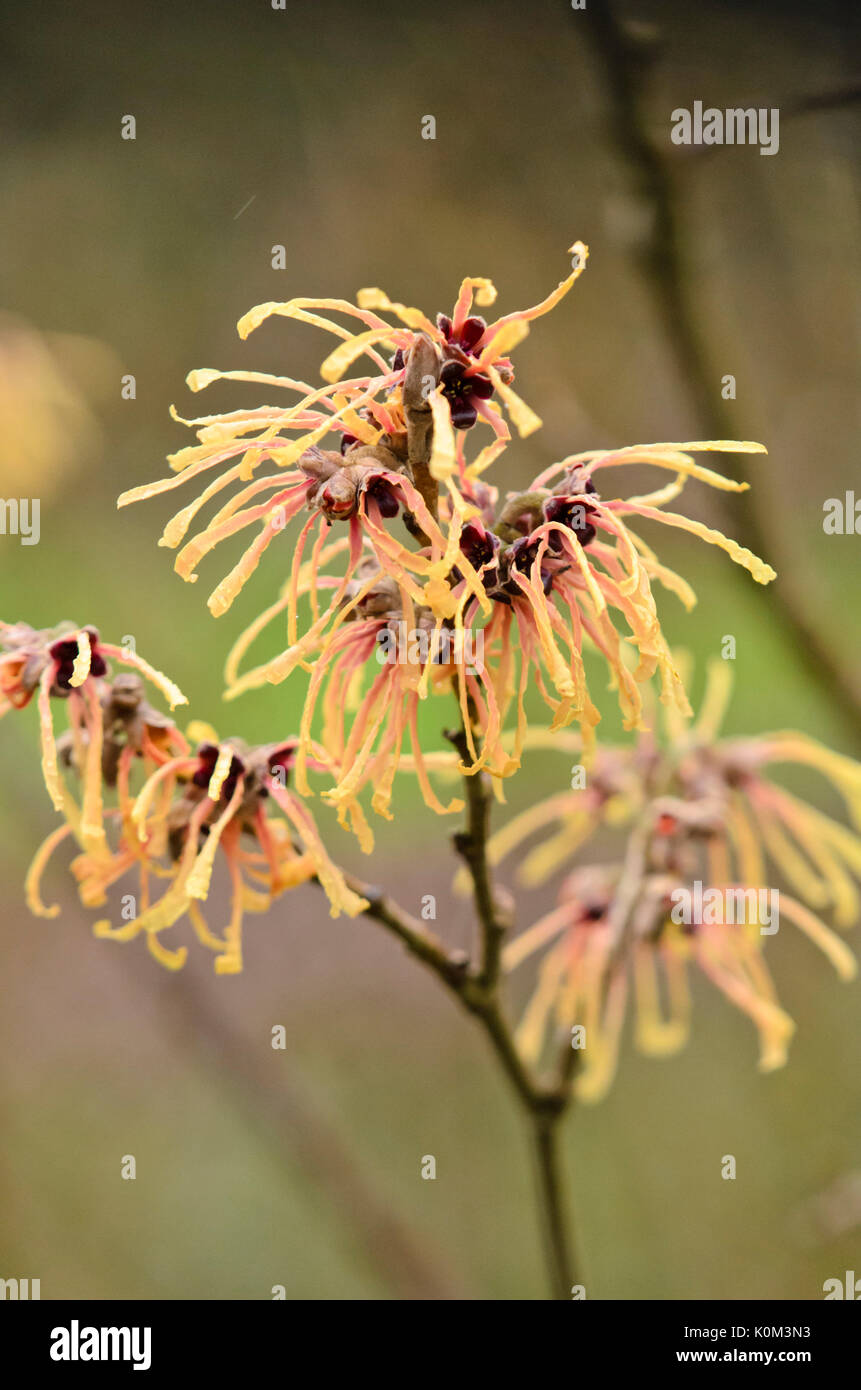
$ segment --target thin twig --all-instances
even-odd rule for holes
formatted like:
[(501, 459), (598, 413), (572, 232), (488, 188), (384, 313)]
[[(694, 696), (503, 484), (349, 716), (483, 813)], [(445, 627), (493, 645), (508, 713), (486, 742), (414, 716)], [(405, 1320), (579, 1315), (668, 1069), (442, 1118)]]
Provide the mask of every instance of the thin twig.
[[(480, 982), (490, 990), (494, 988), (499, 978), (502, 948), (506, 934), (513, 924), (511, 914), (500, 901), (493, 889), (487, 855), (491, 798), (488, 778), (484, 772), (463, 776), (467, 805), (467, 828), (453, 837), (454, 847), (464, 860), (472, 880), (474, 896), (482, 937), (482, 956)], [(469, 763), (471, 756), (465, 727), (446, 733), (446, 737), (456, 748), (464, 765)]]
[(570, 1219), (565, 1199), (560, 1157), (561, 1132), (559, 1122), (541, 1115), (534, 1117), (533, 1128), (536, 1153), (536, 1166), (540, 1188), (540, 1206), (544, 1219), (544, 1234), (555, 1299), (570, 1300), (575, 1277), (570, 1237)]
[(403, 411), (407, 429), (407, 469), (411, 479), (433, 517), (438, 517), (439, 485), (430, 472), (433, 435), (433, 417), (429, 398), (430, 392), (439, 380), (440, 362), (436, 347), (425, 334), (419, 334), (410, 350), (402, 390)]
[(480, 1021), (505, 1072), (519, 1096), (532, 1108), (548, 1114), (565, 1107), (558, 1087), (548, 1088), (533, 1080), (518, 1053), (510, 1030), (502, 1014), (495, 989), (489, 989), (480, 975), (471, 971), (468, 957), (461, 951), (450, 951), (390, 896), (350, 875), (344, 875), (349, 887), (370, 903), (364, 915), (378, 922), (398, 938), (407, 950), (435, 973), (466, 1010)]
[(449, 951), (442, 942), (387, 894), (349, 874), (345, 874), (345, 880), (352, 891), (365, 898), (369, 905), (364, 914), (384, 926), (396, 936), (409, 951), (437, 974), (445, 984), (456, 991), (460, 991), (469, 963), (465, 953), (458, 951)]
[[(661, 320), (668, 349), (675, 356), (681, 379), (686, 382), (698, 415), (707, 433), (714, 438), (732, 437), (736, 426), (713, 384), (714, 377), (685, 272), (681, 244), (681, 226), (674, 174), (651, 140), (642, 108), (643, 66), (639, 50), (615, 16), (610, 0), (590, 8), (584, 32), (588, 35), (606, 75), (613, 131), (638, 195), (653, 213), (650, 231), (638, 252), (644, 277)], [(861, 717), (861, 677), (844, 669), (835, 650), (798, 590), (797, 580), (791, 573), (774, 589), (773, 609), (811, 679), (820, 685), (857, 731)], [(736, 535), (746, 547), (766, 557), (773, 548), (773, 536), (763, 523), (751, 492), (735, 497)], [(738, 479), (738, 461), (729, 456), (725, 471)]]

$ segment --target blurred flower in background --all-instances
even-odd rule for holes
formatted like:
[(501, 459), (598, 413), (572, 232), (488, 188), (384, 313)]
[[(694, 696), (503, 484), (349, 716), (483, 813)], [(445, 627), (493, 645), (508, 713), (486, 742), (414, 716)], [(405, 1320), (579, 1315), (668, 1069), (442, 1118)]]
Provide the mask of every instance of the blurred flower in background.
[(37, 496), (45, 502), (63, 494), (81, 467), (100, 446), (102, 433), (97, 411), (120, 376), (117, 355), (105, 344), (84, 335), (42, 332), (17, 315), (0, 311), (0, 438), (3, 442), (2, 488), (5, 495)]
[[(846, 982), (858, 973), (854, 954), (812, 909), (831, 911), (838, 928), (856, 922), (861, 906), (861, 765), (797, 731), (740, 739), (718, 739), (732, 688), (732, 666), (719, 658), (711, 663), (699, 717), (690, 724), (673, 709), (664, 711), (664, 739), (646, 731), (627, 749), (597, 747), (585, 784), (536, 804), (499, 831), (489, 844), (494, 861), (519, 851), (518, 876), (535, 885), (565, 863), (602, 824), (625, 830), (625, 845), (610, 862), (568, 868), (555, 907), (505, 948), (505, 964), (510, 971), (552, 942), (539, 968), (538, 983), (520, 1025), (519, 1039), (527, 1057), (540, 1058), (549, 1036), (580, 1021), (589, 1035), (576, 1087), (582, 1100), (600, 1100), (615, 1078), (621, 1035), (632, 993), (637, 1048), (649, 1056), (674, 1054), (689, 1040), (692, 1001), (688, 975), (693, 965), (756, 1025), (760, 1042), (760, 1070), (782, 1067), (796, 1025), (781, 1006), (764, 957), (765, 938), (778, 932), (781, 914), (819, 948)], [(791, 762), (819, 770), (841, 797), (852, 829), (794, 796), (764, 775), (766, 767)], [(799, 897), (771, 888), (776, 872)], [(537, 842), (524, 857), (523, 843), (534, 836)]]

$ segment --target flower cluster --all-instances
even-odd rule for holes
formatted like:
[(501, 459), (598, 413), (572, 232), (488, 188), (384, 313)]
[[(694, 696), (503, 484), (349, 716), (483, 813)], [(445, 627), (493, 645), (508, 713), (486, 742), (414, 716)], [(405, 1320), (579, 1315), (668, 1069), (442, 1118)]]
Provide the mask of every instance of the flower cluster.
[[(553, 796), (512, 820), (490, 843), (495, 863), (517, 850), (520, 880), (535, 885), (567, 866), (555, 908), (508, 945), (504, 963), (511, 971), (545, 947), (534, 991), (518, 1034), (525, 1056), (538, 1059), (553, 1036), (580, 1024), (586, 1031), (577, 1091), (584, 1100), (600, 1099), (613, 1080), (629, 998), (633, 995), (636, 1045), (646, 1054), (665, 1055), (685, 1045), (692, 1006), (687, 974), (693, 965), (754, 1023), (760, 1038), (760, 1067), (767, 1071), (784, 1064), (794, 1025), (780, 1005), (763, 951), (777, 924), (762, 909), (762, 896), (779, 874), (792, 891), (776, 890), (780, 913), (818, 946), (845, 980), (857, 973), (853, 954), (816, 912), (830, 911), (838, 928), (854, 923), (861, 907), (861, 765), (794, 731), (749, 738), (717, 738), (729, 692), (729, 666), (719, 659), (711, 668), (699, 718), (683, 724), (671, 717), (665, 743), (643, 733), (632, 747), (598, 749), (582, 787)], [(765, 770), (783, 762), (820, 770), (842, 797), (853, 829), (824, 814), (772, 781)], [(574, 854), (601, 825), (624, 833), (627, 850), (616, 862), (570, 867)], [(534, 847), (524, 855), (524, 843), (535, 836)]]
[[(0, 716), (12, 709), (23, 709), (37, 693), (40, 722), (44, 779), (55, 809), (73, 817), (82, 847), (99, 855), (105, 848), (102, 785), (115, 785), (121, 748), (128, 749), (127, 757), (160, 758), (184, 743), (177, 731), (145, 702), (141, 676), (146, 677), (166, 697), (171, 708), (187, 702), (180, 689), (127, 646), (119, 647), (104, 643), (95, 628), (63, 623), (54, 629), (37, 631), (24, 623), (0, 623)], [(73, 761), (80, 774), (83, 788), (80, 812), (70, 799), (59, 769), (60, 750), (54, 732), (52, 701), (65, 701), (70, 728), (61, 748), (65, 761)], [(119, 678), (112, 684), (106, 680), (110, 658), (131, 669), (139, 679)]]
[[(131, 651), (104, 643), (95, 628), (66, 624), (41, 633), (24, 624), (0, 624), (0, 713), (24, 707), (38, 690), (45, 782), (64, 823), (50, 834), (35, 855), (26, 879), (26, 901), (36, 916), (54, 917), (60, 908), (43, 903), (40, 881), (55, 849), (70, 836), (80, 849), (71, 866), (82, 904), (91, 909), (105, 904), (108, 888), (134, 874), (134, 892), (126, 894), (123, 926), (101, 918), (93, 926), (96, 936), (125, 941), (144, 934), (150, 952), (165, 966), (176, 970), (186, 961), (186, 946), (168, 947), (161, 936), (187, 915), (199, 940), (216, 952), (215, 967), (219, 973), (239, 971), (242, 963), (242, 924), (244, 911), (265, 911), (283, 891), (315, 877), (329, 896), (332, 914), (362, 912), (367, 902), (351, 890), (324, 848), (311, 814), (289, 785), (296, 754), (296, 740), (249, 749), (239, 739), (219, 742), (211, 730), (198, 724), (188, 730), (199, 739), (194, 751), (170, 718), (148, 704), (142, 676), (146, 676), (175, 706), (186, 701), (175, 685)], [(221, 935), (210, 930), (199, 904), (208, 897), (217, 852), (224, 858), (230, 881), (230, 917)], [(70, 728), (58, 738), (55, 734), (52, 703), (65, 702)], [(109, 659), (133, 668), (110, 677)], [(131, 784), (143, 782), (136, 794)]]
[[(507, 824), (488, 844), (491, 863), (518, 850), (520, 879), (532, 884), (564, 872), (556, 907), (504, 948), (509, 970), (546, 948), (518, 1036), (526, 1063), (539, 1066), (556, 1032), (582, 1024), (588, 1037), (576, 1085), (585, 1099), (601, 1096), (613, 1078), (631, 997), (638, 1045), (663, 1054), (683, 1044), (690, 1024), (689, 971), (693, 964), (755, 1022), (764, 1069), (782, 1064), (792, 1029), (764, 960), (765, 936), (754, 921), (737, 922), (725, 905), (767, 888), (773, 870), (788, 882), (782, 912), (824, 952), (845, 979), (855, 971), (854, 957), (817, 913), (831, 910), (838, 928), (855, 919), (861, 905), (861, 768), (797, 733), (719, 740), (730, 668), (718, 662), (696, 720), (659, 618), (654, 586), (667, 588), (690, 610), (696, 594), (639, 535), (639, 522), (657, 522), (719, 547), (763, 585), (775, 571), (739, 543), (671, 506), (691, 481), (734, 493), (748, 487), (697, 461), (700, 453), (765, 453), (761, 444), (718, 439), (572, 452), (503, 498), (486, 474), (517, 432), (528, 436), (542, 421), (515, 391), (512, 355), (535, 321), (560, 303), (587, 264), (588, 248), (575, 243), (571, 273), (540, 304), (487, 321), (497, 290), (485, 277), (464, 279), (451, 313), (430, 318), (374, 289), (360, 290), (356, 301), (305, 298), (256, 306), (238, 323), (242, 338), (275, 315), (328, 330), (340, 340), (321, 365), (322, 386), (262, 372), (198, 370), (187, 377), (193, 392), (225, 379), (286, 390), (293, 402), (188, 419), (199, 441), (170, 458), (172, 477), (123, 493), (120, 507), (196, 482), (203, 489), (166, 523), (160, 544), (178, 551), (174, 568), (189, 582), (211, 552), (254, 527), (254, 538), (208, 599), (213, 616), (225, 614), (272, 544), (287, 547), (280, 593), (236, 640), (226, 665), (226, 699), (304, 672), (305, 701), (297, 735), (257, 748), (194, 724), (184, 734), (145, 698), (147, 680), (175, 707), (186, 701), (174, 684), (127, 648), (106, 645), (93, 627), (37, 632), (23, 624), (0, 624), (0, 714), (38, 699), (44, 780), (64, 822), (39, 849), (26, 880), (29, 906), (50, 917), (39, 886), (49, 857), (67, 835), (79, 844), (72, 868), (83, 904), (100, 908), (112, 886), (134, 874), (133, 908), (119, 925), (97, 920), (96, 934), (120, 941), (143, 935), (152, 954), (170, 969), (182, 966), (187, 948), (164, 939), (183, 918), (226, 973), (242, 969), (242, 917), (313, 877), (326, 892), (333, 913), (360, 914), (372, 906), (333, 863), (307, 808), (312, 772), (324, 779), (323, 796), (368, 853), (374, 842), (362, 795), (377, 815), (390, 818), (396, 773), (415, 774), (427, 805), (440, 815), (459, 811), (464, 799), (440, 797), (437, 780), (490, 776), (498, 798), (531, 743), (578, 749), (588, 773), (585, 785), (550, 798)], [(813, 809), (765, 776), (768, 765), (787, 760), (821, 769), (845, 798), (853, 830)], [(601, 746), (583, 658), (589, 648), (605, 663), (632, 746)], [(446, 695), (461, 715), (454, 753), (421, 746), (421, 702)], [(625, 835), (626, 851), (611, 863), (583, 866), (570, 861), (599, 826)], [(230, 883), (227, 925), (214, 931), (202, 914), (218, 858)], [(668, 479), (647, 494), (618, 495), (619, 467), (654, 466)], [(274, 658), (250, 664), (250, 648), (277, 621), (286, 636)], [(550, 712), (548, 728), (529, 727), (526, 693), (534, 690)], [(409, 659), (377, 660), (393, 634), (408, 633)], [(681, 920), (673, 904), (694, 882), (706, 890)], [(56, 738), (52, 710), (58, 700), (68, 709), (68, 731)], [(660, 701), (666, 739), (656, 734)]]
[[(653, 584), (663, 584), (690, 607), (696, 598), (686, 581), (663, 564), (630, 523), (658, 521), (723, 548), (761, 584), (773, 580), (775, 571), (743, 547), (701, 522), (666, 508), (692, 478), (731, 492), (747, 487), (695, 461), (697, 451), (765, 453), (753, 442), (699, 441), (589, 451), (568, 456), (504, 499), (484, 475), (512, 438), (503, 410), (521, 436), (531, 433), (542, 421), (514, 390), (511, 354), (537, 319), (560, 303), (585, 266), (589, 250), (578, 242), (571, 248), (573, 272), (538, 305), (488, 321), (472, 309), (494, 304), (497, 290), (485, 277), (464, 279), (451, 314), (431, 318), (375, 289), (360, 290), (356, 301), (299, 299), (256, 306), (238, 324), (242, 338), (275, 314), (324, 328), (342, 340), (321, 364), (322, 386), (257, 372), (197, 370), (187, 380), (193, 391), (226, 379), (264, 384), (299, 396), (295, 403), (188, 419), (200, 441), (171, 457), (172, 477), (123, 493), (121, 507), (214, 474), (201, 492), (166, 524), (160, 544), (179, 549), (174, 568), (188, 581), (209, 552), (251, 526), (259, 529), (250, 545), (208, 598), (214, 616), (226, 612), (270, 545), (303, 510), (307, 518), (291, 539), (282, 593), (238, 639), (227, 665), (227, 698), (302, 670), (310, 675), (295, 769), (297, 791), (307, 796), (306, 753), (312, 735), (318, 739), (332, 783), (323, 794), (369, 850), (373, 838), (359, 797), (373, 786), (373, 809), (387, 817), (395, 771), (408, 763), (419, 777), (426, 802), (438, 813), (456, 810), (457, 798), (443, 805), (433, 790), (417, 735), (418, 704), (435, 692), (455, 697), (468, 735), (464, 773), (509, 777), (519, 766), (526, 727), (525, 694), (534, 685), (550, 710), (554, 730), (577, 722), (588, 736), (600, 718), (587, 686), (582, 650), (592, 646), (607, 663), (627, 728), (643, 726), (643, 688), (657, 674), (663, 701), (683, 716), (690, 709), (659, 622)], [(381, 673), (373, 658), (380, 631), (393, 623), (439, 636), (481, 633), (484, 659), (480, 667), (464, 659), (389, 664)], [(669, 483), (646, 495), (618, 497), (611, 484), (618, 465), (647, 464), (671, 474)], [(273, 660), (242, 669), (252, 641), (276, 618), (286, 628), (286, 646)], [(236, 488), (201, 530), (186, 538), (203, 507), (229, 488)], [(344, 376), (364, 356), (372, 369), (364, 376)], [(343, 326), (332, 314), (360, 321), (360, 330)], [(472, 439), (482, 429), (491, 436), (473, 452)]]

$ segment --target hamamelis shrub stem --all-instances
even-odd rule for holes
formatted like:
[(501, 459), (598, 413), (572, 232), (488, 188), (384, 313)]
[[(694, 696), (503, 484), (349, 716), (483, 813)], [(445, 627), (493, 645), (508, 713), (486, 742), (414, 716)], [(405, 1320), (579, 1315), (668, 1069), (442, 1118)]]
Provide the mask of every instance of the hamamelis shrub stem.
[[(503, 1011), (500, 986), (503, 943), (513, 923), (511, 910), (503, 905), (495, 892), (487, 852), (492, 802), (486, 775), (482, 773), (464, 779), (468, 810), (467, 829), (454, 837), (455, 847), (466, 863), (472, 882), (476, 915), (481, 935), (481, 962), (477, 978), (484, 1006), (471, 1009), (483, 1024), (531, 1124), (538, 1178), (538, 1198), (541, 1209), (551, 1286), (555, 1298), (570, 1299), (573, 1285), (578, 1282), (566, 1212), (560, 1152), (562, 1121), (573, 1100), (573, 1065), (577, 1053), (568, 1046), (556, 1082), (547, 1085), (532, 1077), (520, 1057)], [(464, 728), (448, 736), (464, 760), (468, 750)]]
[[(347, 875), (348, 886), (368, 903), (364, 913), (397, 937), (412, 955), (428, 967), (482, 1028), (510, 1084), (530, 1130), (536, 1170), (536, 1188), (548, 1267), (549, 1286), (555, 1299), (569, 1299), (578, 1280), (566, 1206), (565, 1181), (561, 1156), (561, 1125), (573, 1102), (573, 1080), (577, 1053), (569, 1044), (562, 1053), (556, 1077), (547, 1080), (534, 1073), (521, 1057), (502, 1000), (502, 946), (512, 925), (512, 912), (495, 891), (488, 856), (492, 797), (485, 773), (463, 777), (467, 810), (466, 827), (452, 836), (454, 847), (464, 861), (470, 877), (479, 941), (480, 960), (473, 962), (462, 952), (453, 952), (390, 897)], [(445, 735), (464, 759), (468, 744), (464, 727)]]

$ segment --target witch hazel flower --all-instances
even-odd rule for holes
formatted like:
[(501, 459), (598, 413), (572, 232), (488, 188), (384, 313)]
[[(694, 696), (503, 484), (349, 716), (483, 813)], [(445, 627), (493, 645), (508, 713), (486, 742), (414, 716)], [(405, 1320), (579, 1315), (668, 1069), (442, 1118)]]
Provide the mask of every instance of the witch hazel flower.
[[(599, 1100), (613, 1081), (626, 1012), (634, 1006), (636, 1047), (649, 1055), (667, 1055), (685, 1045), (691, 1022), (690, 968), (696, 968), (756, 1025), (760, 1043), (760, 1068), (767, 1072), (783, 1065), (795, 1026), (781, 1005), (764, 957), (766, 940), (777, 933), (774, 906), (824, 954), (844, 981), (857, 974), (856, 958), (817, 912), (830, 911), (838, 928), (852, 924), (861, 912), (861, 766), (800, 733), (787, 732), (750, 739), (719, 739), (719, 727), (730, 695), (730, 671), (725, 662), (713, 662), (698, 719), (686, 725), (670, 712), (666, 747), (644, 734), (633, 749), (599, 749), (584, 789), (560, 793), (516, 818), (489, 842), (494, 863), (517, 851), (520, 879), (537, 884), (559, 869), (602, 823), (625, 830), (627, 850), (619, 862), (573, 868), (563, 880), (556, 906), (506, 947), (505, 964), (510, 971), (543, 950), (536, 988), (521, 1021), (519, 1039), (525, 1055), (537, 1060), (554, 1033), (582, 1025), (586, 1036), (576, 1088), (584, 1100)], [(793, 762), (819, 769), (843, 798), (852, 829), (793, 796), (764, 774), (771, 764)], [(793, 894), (770, 887), (776, 873), (784, 878)], [(763, 895), (774, 895), (763, 913)]]
[[(83, 849), (95, 855), (107, 854), (102, 797), (103, 768), (115, 769), (121, 740), (131, 756), (147, 754), (159, 759), (180, 737), (171, 724), (143, 702), (142, 676), (164, 695), (172, 709), (187, 701), (176, 685), (135, 653), (102, 641), (96, 628), (63, 623), (54, 629), (36, 630), (25, 624), (0, 622), (0, 714), (25, 707), (35, 694), (38, 703), (44, 780), (55, 809), (68, 815)], [(82, 777), (82, 796), (79, 810), (64, 783), (60, 765), (60, 747), (65, 765), (75, 764)], [(65, 703), (70, 729), (59, 746), (54, 730), (53, 707), (58, 700)], [(136, 678), (110, 682), (107, 663), (110, 659), (131, 668)]]
[[(410, 748), (410, 767), (417, 778), (426, 804), (440, 815), (461, 811), (464, 802), (456, 797), (443, 804), (436, 795), (426, 765), (418, 724), (420, 703), (429, 694), (457, 695), (460, 688), (469, 704), (476, 765), (507, 766), (511, 755), (504, 749), (497, 694), (498, 652), (474, 664), (471, 644), (456, 640), (467, 629), (441, 625), (429, 608), (416, 604), (398, 581), (381, 569), (375, 556), (368, 552), (357, 566), (343, 596), (335, 625), (313, 647), (305, 646), (309, 677), (296, 758), (296, 787), (303, 795), (310, 795), (305, 749), (310, 746), (314, 724), (321, 722), (319, 738), (334, 785), (321, 795), (338, 809), (340, 821), (355, 832), (365, 850), (370, 852), (374, 839), (358, 797), (366, 786), (373, 787), (372, 810), (390, 820), (393, 783), (407, 741)], [(251, 642), (266, 626), (259, 621), (236, 644), (227, 663), (227, 699), (281, 676), (280, 658), (240, 674), (239, 666)], [(306, 570), (292, 595), (288, 590), (264, 617), (270, 622), (293, 600), (306, 592), (313, 576)], [(410, 660), (382, 659), (388, 634), (395, 659), (406, 645)], [(480, 741), (485, 749), (481, 759), (475, 747)], [(411, 636), (408, 645), (400, 641), (404, 631)]]
[[(598, 717), (587, 691), (581, 653), (586, 643), (600, 652), (610, 668), (626, 727), (639, 727), (644, 709), (640, 687), (659, 672), (663, 701), (684, 714), (690, 709), (660, 625), (652, 586), (653, 580), (672, 590), (689, 609), (697, 600), (687, 581), (664, 565), (628, 522), (631, 517), (663, 522), (722, 548), (760, 584), (773, 580), (776, 572), (741, 545), (702, 523), (664, 508), (692, 477), (722, 490), (741, 491), (748, 485), (730, 480), (694, 461), (692, 453), (708, 450), (763, 453), (763, 446), (752, 442), (700, 441), (676, 444), (659, 444), (572, 456), (542, 473), (524, 492), (509, 495), (493, 530), (471, 523), (468, 553), (482, 556), (481, 585), (497, 608), (490, 626), (508, 630), (515, 623), (524, 659), (532, 664), (539, 690), (554, 714), (554, 727), (561, 727), (575, 719), (590, 727)], [(634, 462), (676, 472), (671, 484), (644, 497), (618, 498), (603, 491), (605, 468)], [(626, 647), (636, 653), (639, 663), (631, 672), (624, 656)]]
[[(173, 411), (175, 418), (197, 430), (199, 443), (169, 457), (174, 477), (133, 489), (120, 496), (120, 506), (167, 493), (222, 466), (228, 466), (166, 524), (160, 544), (178, 548), (201, 509), (232, 484), (245, 484), (179, 553), (175, 568), (185, 579), (194, 580), (196, 563), (215, 546), (257, 522), (261, 530), (240, 561), (209, 598), (215, 615), (225, 612), (271, 542), (304, 504), (305, 490), (300, 460), (330, 433), (350, 442), (351, 465), (363, 447), (383, 447), (432, 509), (436, 488), (426, 473), (431, 414), (428, 405), (429, 393), (450, 404), (464, 427), (476, 423), (471, 410), (463, 415), (463, 401), (474, 398), (476, 411), (493, 430), (496, 452), (511, 437), (506, 423), (488, 395), (487, 382), (500, 397), (522, 435), (541, 423), (512, 389), (513, 369), (507, 353), (528, 333), (530, 321), (556, 306), (584, 267), (588, 251), (578, 242), (579, 264), (551, 295), (530, 309), (510, 314), (489, 324), (469, 314), (474, 295), (483, 306), (494, 303), (497, 290), (485, 277), (464, 280), (451, 317), (441, 315), (442, 328), (419, 310), (394, 302), (380, 289), (360, 290), (356, 306), (344, 300), (299, 298), (255, 306), (237, 324), (243, 339), (270, 317), (282, 316), (321, 327), (344, 341), (321, 364), (322, 388), (292, 378), (257, 372), (200, 369), (189, 374), (188, 385), (196, 392), (221, 379), (252, 382), (288, 391), (301, 399), (286, 407), (269, 406), (184, 420)], [(360, 357), (368, 357), (377, 371), (344, 380), (344, 374)], [(319, 312), (341, 314), (364, 325), (358, 333)], [(255, 478), (255, 471), (267, 461), (280, 471)], [(387, 322), (376, 310), (390, 313), (396, 322)], [(412, 513), (412, 496), (401, 499)], [(390, 362), (380, 352), (393, 352)]]
[[(129, 791), (128, 766), (123, 758), (118, 784), (117, 843), (106, 855), (86, 850), (71, 863), (82, 903), (89, 908), (105, 905), (108, 888), (136, 872), (135, 915), (118, 927), (102, 917), (93, 926), (96, 937), (127, 942), (143, 935), (150, 953), (166, 968), (179, 970), (187, 959), (187, 946), (169, 946), (162, 937), (186, 916), (199, 942), (214, 952), (216, 974), (236, 973), (242, 969), (242, 937), (245, 912), (265, 912), (282, 893), (315, 878), (329, 897), (332, 915), (357, 915), (368, 903), (352, 890), (327, 853), (310, 813), (290, 787), (297, 741), (251, 748), (238, 739), (218, 742), (208, 726), (193, 725), (191, 731), (206, 734), (194, 750), (162, 759), (134, 798)], [(217, 857), (223, 861), (229, 878), (229, 919), (219, 934), (211, 928), (201, 906), (210, 895)], [(27, 877), (28, 903), (37, 915), (55, 916), (58, 908), (44, 906), (40, 884), (49, 859), (61, 836), (54, 834), (37, 855)], [(167, 882), (160, 896), (153, 888)]]

